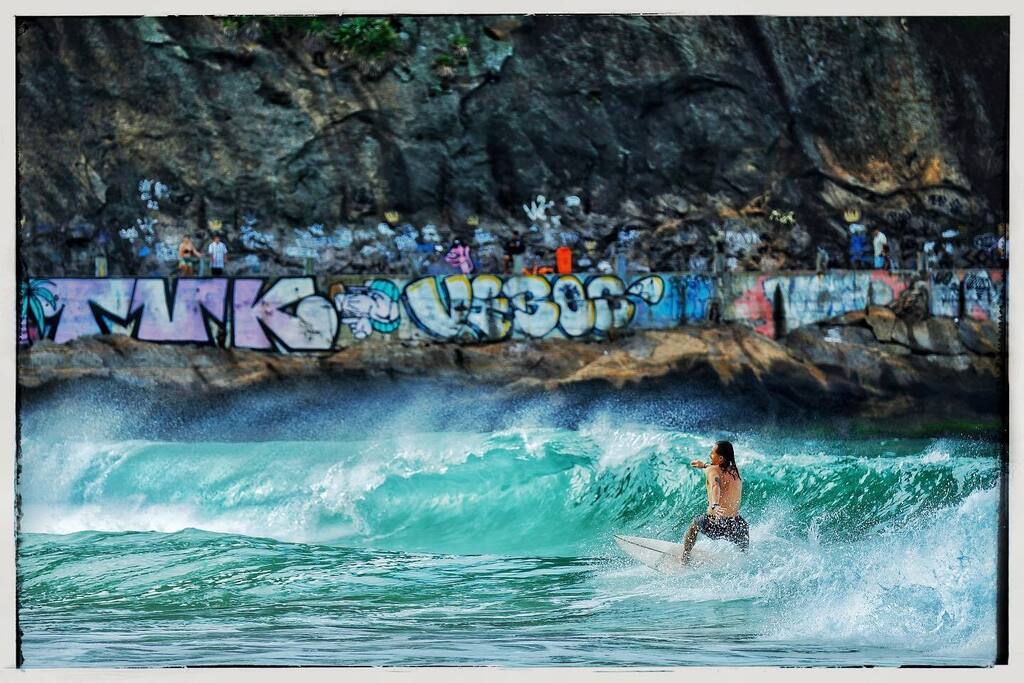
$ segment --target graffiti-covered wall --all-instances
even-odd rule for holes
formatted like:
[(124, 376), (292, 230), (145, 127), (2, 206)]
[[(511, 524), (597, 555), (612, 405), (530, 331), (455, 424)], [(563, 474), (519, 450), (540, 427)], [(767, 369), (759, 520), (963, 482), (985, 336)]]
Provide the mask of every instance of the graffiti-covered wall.
[[(325, 351), (363, 340), (432, 340), (465, 342), (556, 338), (601, 340), (627, 329), (662, 329), (707, 320), (716, 306), (720, 320), (744, 323), (769, 336), (871, 305), (888, 305), (913, 283), (914, 274), (877, 271), (834, 271), (823, 275), (734, 273), (718, 278), (705, 275), (658, 273), (626, 277), (603, 275), (496, 276), (490, 274), (434, 276), (411, 279), (345, 276), (334, 278), (290, 277), (271, 280), (252, 278), (31, 279), (20, 287), (20, 341), (27, 344), (44, 337), (58, 343), (93, 334), (122, 334), (150, 342), (201, 344), (271, 351)], [(979, 270), (934, 272), (927, 281), (932, 315), (998, 320), (1002, 310), (1003, 272)]]
[(166, 343), (196, 343), (252, 349), (287, 351), (320, 351), (372, 337), (458, 341), (494, 341), (530, 338), (604, 338), (625, 327), (666, 328), (679, 325), (685, 310), (673, 275), (652, 274), (624, 280), (614, 276), (430, 276), (412, 280), (344, 277), (330, 280), (320, 289), (314, 277), (281, 278), (273, 281), (251, 278), (34, 279), (22, 287), (22, 341), (45, 337), (59, 343), (91, 334), (126, 334), (142, 340)]
[(1004, 272), (1000, 270), (938, 271), (930, 276), (930, 309), (933, 316), (948, 317), (958, 317), (962, 315), (975, 320), (1001, 320), (1003, 302)]
[[(771, 336), (775, 335), (777, 322), (784, 320), (786, 329), (792, 329), (856, 310), (864, 310), (869, 304), (882, 306), (892, 303), (913, 281), (912, 274), (896, 274), (879, 271), (836, 271), (820, 276), (814, 273), (802, 274), (768, 275), (751, 273), (736, 274), (731, 277), (733, 294), (727, 300), (731, 302), (724, 315), (730, 319), (747, 321), (759, 332)], [(782, 311), (776, 312), (781, 303)]]

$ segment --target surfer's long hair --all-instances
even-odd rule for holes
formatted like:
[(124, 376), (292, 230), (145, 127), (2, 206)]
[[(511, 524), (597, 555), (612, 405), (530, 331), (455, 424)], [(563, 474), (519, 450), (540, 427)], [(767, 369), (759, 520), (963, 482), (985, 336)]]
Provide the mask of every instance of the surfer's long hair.
[(733, 446), (730, 441), (722, 440), (716, 442), (716, 448), (717, 454), (725, 460), (720, 467), (725, 472), (730, 472), (738, 479), (742, 479), (735, 461), (735, 456)]

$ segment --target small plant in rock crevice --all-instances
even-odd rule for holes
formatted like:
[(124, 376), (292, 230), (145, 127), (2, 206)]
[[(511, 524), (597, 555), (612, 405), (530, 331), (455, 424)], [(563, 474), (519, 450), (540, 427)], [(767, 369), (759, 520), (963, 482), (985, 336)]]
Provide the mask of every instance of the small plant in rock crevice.
[(780, 224), (781, 225), (793, 225), (796, 219), (793, 211), (784, 212), (774, 208), (769, 215), (769, 220)]
[(456, 60), (452, 55), (445, 53), (435, 58), (433, 65), (435, 71), (442, 80), (447, 80), (453, 78), (455, 74)]
[(387, 69), (401, 48), (401, 37), (387, 17), (353, 17), (335, 21), (329, 17), (309, 16), (258, 16), (238, 15), (220, 18), (222, 28), (227, 35), (251, 41), (271, 40), (280, 36), (300, 36), (303, 47), (314, 56), (314, 60), (320, 66), (326, 66), (325, 56), (329, 54), (357, 67), (364, 75), (379, 75)]
[(332, 52), (344, 61), (354, 64), (362, 74), (373, 77), (378, 76), (389, 68), (400, 46), (400, 37), (388, 20), (384, 18), (357, 17), (344, 20), (336, 27), (327, 31), (326, 36)]
[(465, 61), (468, 57), (470, 50), (470, 41), (467, 36), (460, 34), (452, 37), (449, 42), (449, 47), (453, 55), (460, 61)]
[(329, 43), (344, 56), (365, 59), (384, 59), (397, 50), (400, 42), (399, 36), (389, 21), (384, 18), (357, 17), (342, 21), (338, 26), (326, 33)]

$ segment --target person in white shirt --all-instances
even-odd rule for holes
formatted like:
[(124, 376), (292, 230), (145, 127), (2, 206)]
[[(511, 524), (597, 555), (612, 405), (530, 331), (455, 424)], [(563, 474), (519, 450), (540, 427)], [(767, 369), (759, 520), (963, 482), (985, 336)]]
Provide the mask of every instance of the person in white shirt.
[(874, 268), (880, 269), (885, 267), (885, 247), (887, 244), (887, 239), (884, 233), (883, 234), (877, 226), (872, 229), (873, 240), (872, 241), (874, 257)]
[(208, 252), (211, 258), (211, 270), (214, 277), (219, 277), (223, 276), (228, 251), (226, 245), (222, 242), (219, 234), (213, 234), (213, 241), (208, 247)]

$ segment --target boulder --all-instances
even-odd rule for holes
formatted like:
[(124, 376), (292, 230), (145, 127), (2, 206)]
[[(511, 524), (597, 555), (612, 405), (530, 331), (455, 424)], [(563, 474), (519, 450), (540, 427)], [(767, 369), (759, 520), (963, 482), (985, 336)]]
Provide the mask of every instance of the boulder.
[(832, 328), (838, 332), (838, 337), (843, 344), (872, 345), (876, 343), (876, 337), (869, 328), (850, 326), (844, 327)]
[(902, 356), (908, 355), (912, 353), (911, 349), (905, 344), (901, 342), (897, 342), (894, 339), (894, 343), (885, 344), (881, 347), (885, 352), (893, 355)]
[(818, 328), (810, 327), (796, 329), (785, 337), (786, 345), (794, 355), (801, 359), (825, 368), (842, 368), (845, 363), (840, 344), (827, 341), (828, 337), (823, 335)]
[(893, 328), (898, 320), (896, 314), (890, 309), (879, 307), (869, 307), (864, 319), (878, 341), (884, 342), (888, 342), (892, 341)]
[(851, 345), (843, 347), (842, 351), (845, 369), (848, 377), (866, 388), (873, 388), (878, 387), (882, 379), (883, 363), (879, 353), (875, 350), (862, 346)]
[(901, 320), (897, 320), (893, 325), (891, 332), (891, 341), (895, 347), (895, 345), (901, 345), (909, 351), (911, 346), (909, 331), (909, 327), (907, 323)]
[(960, 340), (957, 327), (952, 320), (944, 318), (931, 318), (927, 320), (914, 323), (909, 326), (909, 345), (915, 351), (948, 356), (956, 355), (964, 353), (964, 347)]
[(975, 353), (986, 355), (998, 355), (1001, 351), (1001, 337), (998, 325), (991, 321), (980, 321), (968, 319), (961, 319), (958, 326), (959, 337), (964, 346)]
[(892, 347), (889, 351), (901, 354), (910, 351), (903, 347), (909, 347), (910, 343), (907, 323), (892, 310), (888, 308), (878, 307), (870, 307), (865, 317), (865, 321), (873, 333), (876, 340)]
[(829, 321), (829, 324), (845, 326), (862, 326), (866, 324), (866, 312), (863, 310), (854, 310), (843, 314)]

